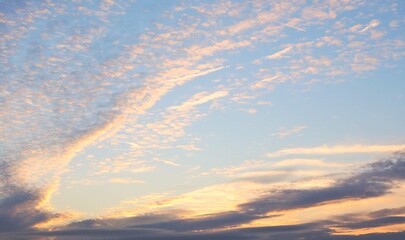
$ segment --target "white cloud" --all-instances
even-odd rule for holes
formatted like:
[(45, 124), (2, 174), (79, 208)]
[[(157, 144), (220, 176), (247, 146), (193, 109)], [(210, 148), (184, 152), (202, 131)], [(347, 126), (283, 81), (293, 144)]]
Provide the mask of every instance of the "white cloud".
[(278, 74), (275, 74), (277, 75), (266, 77), (264, 78), (254, 84), (253, 84), (251, 88), (256, 89), (265, 88), (269, 88), (269, 84), (282, 81), (285, 79), (282, 75)]
[(305, 159), (299, 158), (297, 159), (288, 159), (276, 162), (275, 164), (274, 162), (274, 166), (279, 167), (289, 167), (293, 166), (294, 167), (299, 166), (303, 166), (322, 167), (340, 167), (347, 166), (347, 164), (337, 163), (332, 162), (328, 162), (318, 159)]
[(308, 127), (304, 126), (298, 126), (290, 129), (284, 128), (281, 129), (277, 132), (272, 135), (277, 137), (282, 138), (292, 135), (301, 131)]
[(218, 91), (208, 94), (204, 92), (194, 95), (191, 99), (178, 106), (173, 107), (170, 109), (174, 109), (180, 111), (186, 111), (194, 107), (195, 106), (203, 104), (216, 99), (224, 97), (228, 95), (228, 91)]
[(293, 48), (291, 45), (290, 47), (284, 48), (284, 49), (270, 55), (265, 58), (267, 59), (278, 59), (284, 57), (284, 55), (290, 52)]
[(375, 20), (369, 21), (371, 22), (362, 29), (358, 31), (361, 33), (364, 32), (368, 30), (378, 26), (380, 23), (379, 21), (374, 19)]
[(283, 149), (273, 152), (267, 154), (268, 157), (278, 157), (288, 155), (330, 155), (337, 154), (360, 153), (374, 153), (379, 152), (386, 153), (398, 151), (405, 149), (405, 145), (397, 144), (399, 145), (338, 145), (332, 146), (324, 145), (316, 147), (289, 148)]

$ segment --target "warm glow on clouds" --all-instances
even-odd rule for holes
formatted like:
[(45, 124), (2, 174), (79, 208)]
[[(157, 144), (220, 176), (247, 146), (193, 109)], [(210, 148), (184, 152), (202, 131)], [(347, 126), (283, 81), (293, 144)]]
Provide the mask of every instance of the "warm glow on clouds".
[(203, 93), (200, 93), (194, 96), (188, 102), (184, 102), (182, 105), (172, 108), (179, 111), (185, 111), (197, 105), (203, 104), (207, 102), (211, 101), (215, 99), (227, 96), (229, 94), (225, 91), (218, 91), (207, 95)]
[(405, 239), (404, 193), (405, 165), (403, 73), (405, 52), (404, 11), (401, 1), (323, 1), (314, 3), (303, 1), (151, 1), (83, 0), (0, 1), (0, 239), (187, 239), (229, 239), (338, 240)]

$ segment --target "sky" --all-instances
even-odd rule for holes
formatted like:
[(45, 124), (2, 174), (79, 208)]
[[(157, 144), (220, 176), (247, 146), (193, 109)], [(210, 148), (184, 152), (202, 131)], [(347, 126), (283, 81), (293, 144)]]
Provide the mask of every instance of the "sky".
[(230, 239), (337, 240), (405, 239), (405, 0), (328, 0), (248, 1), (78, 0), (66, 1), (44, 0), (0, 0), (0, 239), (64, 240), (89, 239), (195, 240), (200, 239), (226, 240)]

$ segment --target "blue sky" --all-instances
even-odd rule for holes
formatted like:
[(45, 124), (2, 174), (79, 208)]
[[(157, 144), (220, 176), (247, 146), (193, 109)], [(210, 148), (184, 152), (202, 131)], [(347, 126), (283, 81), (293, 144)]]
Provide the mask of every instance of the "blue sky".
[(402, 1), (149, 1), (84, 0), (66, 1), (0, 1), (0, 122), (1, 126), (0, 139), (0, 238), (55, 239), (109, 238), (172, 239), (265, 239), (271, 237), (289, 239), (360, 239), (398, 239), (405, 234), (404, 186), (405, 115), (404, 106), (405, 6)]

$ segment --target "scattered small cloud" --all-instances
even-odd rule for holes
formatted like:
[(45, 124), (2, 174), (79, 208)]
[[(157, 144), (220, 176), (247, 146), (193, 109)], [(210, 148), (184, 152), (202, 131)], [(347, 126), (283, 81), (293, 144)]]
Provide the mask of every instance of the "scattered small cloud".
[[(214, 138), (216, 133), (234, 124), (226, 125), (242, 110), (252, 115), (241, 115), (247, 119), (258, 119), (257, 135), (269, 136), (263, 129), (274, 129), (273, 122), (260, 118), (280, 106), (291, 88), (323, 85), (331, 82), (340, 83), (381, 71), (400, 72), (405, 46), (398, 29), (404, 21), (398, 14), (398, 3), (387, 4), (376, 2), (369, 6), (366, 1), (329, 1), (312, 4), (305, 1), (224, 1), (214, 4), (202, 2), (149, 5), (142, 1), (125, 1), (105, 0), (89, 4), (81, 2), (22, 1), (1, 1), (0, 8), (1, 35), (0, 58), (2, 80), (0, 86), (0, 239), (11, 239), (158, 239), (327, 239), (404, 239), (404, 223), (403, 196), (394, 191), (403, 186), (404, 174), (403, 154), (356, 169), (351, 165), (327, 160), (304, 158), (308, 155), (327, 155), (361, 153), (386, 153), (404, 150), (404, 144), (348, 145), (324, 145), (312, 147), (291, 147), (294, 142), (279, 146), (280, 150), (268, 153), (266, 161), (240, 161), (253, 152), (260, 153), (266, 140), (251, 142), (252, 146), (240, 145), (227, 149), (222, 143), (234, 144), (240, 140)], [(99, 187), (103, 184), (129, 189), (131, 185), (148, 183), (128, 176), (141, 174), (160, 177), (156, 183), (146, 187), (144, 198), (131, 199), (122, 215), (106, 215), (67, 224), (77, 217), (66, 202), (79, 200), (84, 187)], [(391, 199), (385, 209), (378, 209), (375, 204), (367, 211), (356, 215), (330, 216), (329, 220), (289, 214), (321, 206), (335, 208), (332, 204), (377, 199)], [(221, 124), (207, 128), (192, 128), (195, 122), (208, 117), (220, 109), (225, 110)], [(305, 126), (279, 129), (273, 136), (285, 138), (304, 130)], [(84, 199), (102, 209), (106, 207), (94, 199)], [(275, 86), (280, 83), (289, 90), (277, 92)], [(52, 201), (59, 196), (63, 200), (54, 206)], [(275, 157), (294, 156), (276, 162)], [(201, 181), (189, 182), (191, 174)], [(344, 168), (352, 171), (340, 174), (339, 170)], [(124, 198), (127, 193), (123, 191), (122, 196), (105, 196)]]
[(306, 126), (295, 126), (297, 127), (289, 128), (282, 128), (277, 132), (272, 135), (275, 136), (276, 136), (280, 138), (284, 138), (292, 135), (298, 133), (307, 128)]

